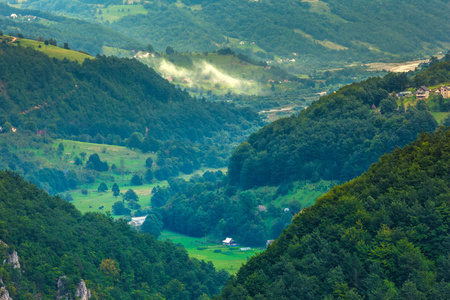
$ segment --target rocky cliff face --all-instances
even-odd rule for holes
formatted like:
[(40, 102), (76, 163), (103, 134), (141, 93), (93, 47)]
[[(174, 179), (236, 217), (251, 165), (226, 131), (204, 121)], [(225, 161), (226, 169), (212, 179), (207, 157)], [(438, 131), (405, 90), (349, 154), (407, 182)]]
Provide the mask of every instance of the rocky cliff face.
[[(65, 284), (67, 277), (63, 276), (58, 279), (57, 286), (58, 291), (57, 294), (57, 299), (60, 300), (71, 300), (74, 298), (72, 297), (71, 297), (66, 289)], [(91, 293), (89, 289), (87, 289), (86, 285), (83, 279), (82, 279), (77, 286), (77, 288), (75, 292), (76, 299), (83, 300), (87, 300), (91, 297)]]
[(91, 293), (89, 289), (87, 289), (86, 285), (84, 281), (85, 280), (81, 280), (77, 287), (76, 295), (77, 299), (83, 300), (87, 300), (91, 297)]
[(21, 266), (20, 265), (19, 258), (17, 252), (14, 250), (11, 254), (7, 253), (7, 258), (6, 263), (13, 265), (13, 268), (18, 269), (20, 269)]
[(14, 300), (10, 297), (9, 292), (4, 285), (3, 281), (0, 277), (0, 300)]
[(18, 252), (14, 250), (11, 254), (7, 251), (8, 247), (8, 245), (4, 242), (0, 240), (0, 247), (6, 249), (6, 258), (3, 262), (4, 265), (5, 263), (13, 265), (13, 268), (18, 269), (20, 269), (21, 265), (20, 267), (19, 257), (17, 253)]

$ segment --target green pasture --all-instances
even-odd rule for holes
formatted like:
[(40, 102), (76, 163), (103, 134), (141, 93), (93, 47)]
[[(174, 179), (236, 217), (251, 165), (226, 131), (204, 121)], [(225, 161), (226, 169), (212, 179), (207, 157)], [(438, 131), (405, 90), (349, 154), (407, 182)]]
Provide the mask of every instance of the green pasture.
[(97, 19), (104, 22), (106, 21), (113, 22), (117, 21), (122, 18), (128, 16), (142, 14), (147, 14), (147, 10), (145, 9), (143, 5), (139, 4), (140, 5), (111, 5), (107, 7), (99, 9), (95, 15)]
[[(188, 252), (190, 257), (194, 257), (200, 260), (211, 261), (217, 269), (221, 270), (222, 269), (232, 274), (236, 273), (243, 264), (254, 255), (264, 250), (262, 249), (252, 249), (248, 251), (241, 251), (238, 249), (246, 246), (242, 245), (237, 247), (231, 247), (223, 246), (220, 241), (212, 241), (207, 238), (196, 238), (165, 230), (164, 230), (158, 240), (171, 240), (176, 244), (180, 243)], [(220, 253), (214, 253), (214, 250), (220, 250)]]
[[(154, 178), (152, 183), (138, 186), (131, 185), (130, 181), (134, 174), (138, 174), (143, 177), (147, 169), (145, 162), (149, 157), (156, 161), (156, 154), (152, 153), (143, 153), (139, 150), (135, 150), (120, 146), (90, 143), (68, 140), (55, 140), (53, 144), (47, 147), (38, 149), (29, 149), (34, 155), (35, 160), (43, 167), (54, 168), (68, 171), (73, 170), (78, 173), (83, 173), (85, 164), (91, 154), (97, 153), (102, 161), (107, 161), (110, 168), (108, 172), (100, 172), (93, 182), (83, 181), (83, 177), (79, 175), (79, 180), (78, 189), (65, 192), (62, 194), (70, 194), (74, 200), (70, 201), (83, 213), (91, 211), (104, 212), (112, 210), (112, 206), (115, 202), (123, 200), (120, 196), (116, 198), (111, 192), (111, 188), (114, 183), (118, 183), (121, 193), (125, 193), (129, 189), (133, 189), (139, 197), (139, 203), (142, 208), (149, 207), (153, 188), (157, 186), (163, 187), (168, 185), (167, 181), (159, 181)], [(215, 169), (211, 168), (204, 168), (194, 171), (192, 174), (186, 174), (180, 173), (179, 177), (188, 180), (193, 176), (197, 175), (201, 176), (205, 171), (216, 171), (220, 170), (226, 174), (226, 168)], [(97, 189), (101, 182), (105, 182), (108, 187), (108, 191), (104, 192), (98, 192)], [(83, 166), (76, 166), (74, 163), (76, 156), (83, 160)], [(64, 152), (58, 152), (58, 147), (61, 142), (64, 147)], [(110, 169), (114, 163), (118, 169), (114, 172)], [(88, 194), (83, 194), (81, 190), (87, 190)], [(84, 160), (81, 153), (86, 153)]]
[[(81, 64), (86, 58), (95, 59), (91, 56), (77, 51), (65, 49), (56, 46), (50, 45), (44, 45), (46, 43), (27, 39), (17, 38), (15, 39), (17, 40), (11, 43), (16, 46), (18, 41), (22, 47), (30, 47), (43, 53), (47, 55), (52, 58), (56, 58), (60, 60), (66, 58), (72, 61), (77, 61)], [(12, 37), (8, 36), (0, 36), (0, 41), (12, 42)]]
[(431, 113), (438, 123), (438, 124), (442, 124), (445, 119), (450, 115), (450, 112), (431, 112)]

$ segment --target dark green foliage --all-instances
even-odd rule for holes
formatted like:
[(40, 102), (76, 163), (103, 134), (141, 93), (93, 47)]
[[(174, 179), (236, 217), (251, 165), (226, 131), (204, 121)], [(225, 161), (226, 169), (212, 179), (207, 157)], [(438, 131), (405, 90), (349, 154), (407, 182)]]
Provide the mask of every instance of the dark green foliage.
[[(322, 179), (348, 180), (362, 173), (383, 154), (414, 140), (421, 131), (433, 131), (438, 125), (427, 109), (425, 103), (414, 108), (409, 108), (406, 112), (402, 109), (397, 110), (396, 100), (389, 93), (403, 90), (408, 83), (406, 74), (389, 74), (382, 78), (371, 78), (360, 83), (351, 84), (328, 96), (321, 98), (297, 116), (281, 119), (252, 134), (246, 142), (237, 147), (230, 160), (229, 169), (230, 183), (246, 189), (256, 186), (269, 185), (276, 185), (294, 180), (307, 179), (314, 182)], [(381, 107), (381, 115), (370, 109), (373, 104), (377, 107)]]
[(144, 177), (146, 182), (150, 183), (152, 182), (154, 175), (153, 177), (153, 172), (149, 169), (147, 169), (147, 170)]
[(30, 299), (39, 294), (41, 299), (56, 299), (57, 279), (65, 275), (69, 294), (73, 294), (78, 283), (84, 278), (95, 299), (151, 299), (165, 293), (174, 279), (183, 285), (182, 297), (188, 299), (197, 299), (204, 293), (210, 296), (218, 293), (225, 280), (222, 273), (216, 273), (212, 264), (190, 259), (184, 249), (169, 242), (158, 242), (151, 235), (138, 233), (133, 230), (123, 221), (116, 221), (102, 214), (92, 213), (82, 215), (68, 202), (57, 197), (51, 197), (41, 190), (11, 172), (0, 172), (0, 239), (17, 251), (21, 266), (20, 272), (7, 263), (1, 267), (2, 279), (14, 299)]
[(107, 185), (103, 182), (99, 185), (98, 190), (98, 192), (104, 192), (108, 190), (108, 189)]
[(151, 168), (153, 164), (153, 159), (150, 157), (148, 157), (145, 162), (145, 165), (147, 168)]
[(86, 168), (95, 170), (100, 172), (109, 170), (108, 163), (105, 161), (101, 161), (98, 154), (97, 153), (93, 153), (95, 154), (90, 155), (88, 160), (86, 164)]
[(138, 174), (134, 174), (131, 179), (130, 183), (132, 184), (130, 185), (142, 185), (143, 183), (142, 179)]
[(123, 196), (123, 201), (130, 201), (132, 200), (136, 202), (139, 201), (139, 197), (137, 195), (134, 191), (133, 189), (128, 189)]
[(144, 222), (141, 227), (141, 231), (144, 232), (148, 233), (156, 237), (157, 239), (160, 235), (163, 227), (162, 217), (159, 213), (155, 212), (151, 212), (146, 218)]
[(118, 201), (113, 204), (112, 209), (113, 214), (118, 215), (130, 215), (131, 211), (130, 209), (126, 208), (123, 202), (122, 201)]
[(151, 203), (153, 208), (157, 208), (165, 205), (170, 197), (169, 191), (168, 191), (165, 189), (157, 187), (158, 188), (155, 188), (151, 199)]
[(116, 184), (118, 183), (114, 183), (111, 189), (112, 193), (113, 191), (113, 196), (115, 197), (119, 196), (120, 193), (120, 189), (118, 185)]
[(432, 134), (423, 133), (418, 140), (403, 149), (398, 148), (391, 154), (385, 155), (363, 175), (341, 186), (337, 186), (316, 201), (315, 205), (305, 209), (267, 250), (249, 261), (223, 291), (221, 299), (234, 299), (236, 294), (247, 294), (253, 299), (294, 299), (300, 295), (306, 299), (447, 299), (450, 291), (448, 270), (450, 239), (450, 218), (448, 202), (450, 193), (450, 130), (442, 129)]

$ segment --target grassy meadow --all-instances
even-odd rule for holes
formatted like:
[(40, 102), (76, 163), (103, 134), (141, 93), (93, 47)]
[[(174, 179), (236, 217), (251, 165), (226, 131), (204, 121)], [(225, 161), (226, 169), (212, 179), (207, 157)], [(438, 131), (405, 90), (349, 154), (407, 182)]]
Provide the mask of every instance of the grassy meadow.
[(147, 14), (147, 11), (142, 4), (138, 4), (134, 5), (111, 5), (107, 7), (99, 9), (95, 15), (98, 20), (105, 22), (107, 21), (111, 23), (117, 21), (122, 18), (128, 16), (142, 14)]
[[(39, 163), (42, 168), (55, 168), (67, 171), (74, 170), (78, 175), (78, 189), (68, 191), (61, 194), (66, 195), (68, 194), (74, 199), (70, 201), (83, 213), (91, 211), (104, 212), (112, 210), (112, 205), (116, 202), (122, 199), (120, 196), (116, 198), (112, 195), (111, 188), (114, 183), (118, 183), (121, 193), (125, 193), (129, 189), (133, 189), (139, 197), (139, 203), (142, 208), (149, 207), (153, 188), (157, 186), (163, 187), (168, 185), (167, 181), (159, 181), (154, 178), (152, 182), (137, 186), (131, 184), (130, 182), (133, 175), (137, 174), (143, 177), (147, 169), (145, 162), (149, 157), (156, 161), (156, 154), (152, 153), (143, 153), (139, 150), (135, 150), (120, 146), (90, 143), (68, 140), (54, 140), (54, 143), (47, 147), (38, 149), (31, 148), (22, 150), (28, 150), (32, 152), (35, 160)], [(99, 172), (97, 177), (90, 176), (89, 171), (85, 170), (84, 166), (90, 155), (97, 153), (102, 161), (107, 161), (109, 166), (109, 171), (105, 172)], [(194, 175), (201, 175), (207, 171), (215, 171), (220, 170), (226, 173), (226, 168), (215, 169), (207, 168), (203, 168), (190, 174), (186, 174), (180, 173), (179, 177), (187, 180)], [(107, 192), (98, 192), (98, 186), (104, 181), (108, 188)], [(73, 163), (78, 156), (83, 162), (83, 166), (77, 166)], [(61, 152), (57, 151), (60, 144), (64, 145), (64, 150)], [(112, 170), (112, 165), (116, 165), (116, 171)], [(81, 192), (87, 190), (87, 194)]]
[(81, 64), (86, 58), (95, 59), (91, 56), (77, 51), (66, 49), (51, 45), (45, 45), (45, 43), (33, 40), (19, 38), (3, 35), (5, 36), (0, 36), (0, 41), (5, 41), (14, 45), (20, 44), (23, 47), (30, 47), (47, 55), (52, 58), (56, 58), (57, 59), (62, 60), (66, 58), (72, 61), (77, 61)]
[(242, 245), (238, 247), (231, 247), (223, 246), (220, 241), (212, 241), (207, 238), (196, 238), (165, 230), (164, 230), (158, 240), (171, 240), (176, 244), (180, 243), (188, 252), (191, 257), (194, 257), (200, 260), (211, 261), (218, 270), (225, 270), (231, 274), (235, 274), (241, 266), (243, 264), (250, 258), (264, 249), (253, 249), (246, 251), (241, 251), (238, 249), (246, 246)]

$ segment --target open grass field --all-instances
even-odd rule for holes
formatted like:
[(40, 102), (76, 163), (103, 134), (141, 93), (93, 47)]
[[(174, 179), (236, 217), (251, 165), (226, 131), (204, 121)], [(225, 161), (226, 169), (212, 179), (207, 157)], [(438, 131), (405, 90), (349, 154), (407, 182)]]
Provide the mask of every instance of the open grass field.
[[(192, 258), (194, 257), (200, 260), (211, 261), (218, 270), (225, 270), (231, 274), (236, 273), (242, 264), (246, 263), (249, 258), (264, 250), (262, 249), (253, 249), (246, 251), (241, 251), (238, 249), (246, 245), (242, 245), (238, 247), (229, 247), (221, 245), (219, 241), (213, 242), (208, 239), (202, 238), (195, 238), (165, 230), (164, 230), (158, 240), (165, 240), (169, 239), (176, 243), (182, 244)], [(214, 253), (214, 251), (218, 252), (220, 249), (221, 253)]]
[(431, 112), (431, 113), (438, 123), (438, 124), (442, 124), (445, 119), (450, 115), (450, 112)]
[(65, 49), (55, 46), (51, 45), (47, 45), (43, 42), (36, 41), (27, 39), (18, 38), (7, 36), (0, 36), (0, 41), (10, 42), (14, 45), (18, 45), (18, 41), (22, 47), (30, 47), (47, 55), (52, 58), (56, 58), (60, 60), (66, 58), (72, 61), (77, 61), (81, 64), (86, 58), (93, 59), (95, 58), (91, 56), (77, 51)]
[(316, 199), (330, 190), (338, 182), (334, 181), (321, 180), (314, 183), (307, 181), (299, 181), (295, 182), (290, 190), (284, 195), (279, 196), (274, 199), (273, 195), (277, 188), (275, 187), (262, 187), (256, 190), (258, 194), (266, 194), (271, 196), (269, 197), (260, 197), (265, 200), (262, 201), (264, 205), (272, 204), (278, 207), (287, 208), (292, 201), (298, 201), (303, 207), (307, 207), (315, 203)]
[(96, 16), (97, 19), (104, 22), (108, 21), (112, 23), (124, 17), (132, 15), (147, 14), (147, 11), (141, 3), (136, 5), (111, 5), (107, 7), (98, 10)]
[[(68, 140), (55, 140), (53, 144), (48, 147), (37, 149), (20, 149), (23, 150), (28, 150), (33, 153), (33, 159), (39, 163), (42, 168), (54, 168), (66, 171), (75, 171), (78, 175), (78, 189), (64, 192), (63, 195), (69, 194), (74, 199), (70, 201), (83, 213), (91, 211), (100, 212), (104, 212), (111, 211), (114, 203), (122, 199), (120, 196), (116, 198), (112, 195), (111, 188), (114, 183), (118, 183), (121, 193), (125, 193), (129, 189), (133, 189), (139, 197), (139, 203), (142, 208), (149, 207), (153, 188), (157, 186), (163, 187), (168, 185), (167, 181), (159, 181), (154, 178), (152, 183), (145, 183), (139, 186), (135, 186), (130, 183), (131, 179), (134, 174), (139, 174), (142, 178), (147, 169), (145, 162), (149, 157), (156, 161), (156, 154), (152, 153), (143, 153), (139, 150), (135, 150), (120, 146), (90, 143)], [(110, 168), (108, 172), (99, 172), (97, 177), (89, 176), (89, 171), (85, 170), (84, 165), (90, 155), (97, 153), (102, 161), (107, 161)], [(186, 180), (195, 175), (201, 175), (207, 171), (215, 171), (220, 170), (226, 174), (226, 168), (217, 169), (203, 168), (190, 174), (186, 174), (180, 173), (180, 177)], [(109, 190), (106, 192), (98, 192), (98, 186), (104, 181)], [(73, 163), (77, 156), (83, 161), (83, 166), (77, 166)], [(64, 148), (64, 152), (58, 152), (58, 145), (63, 144)], [(116, 165), (116, 171), (111, 170), (112, 165)], [(81, 190), (87, 190), (88, 194), (83, 194)]]

